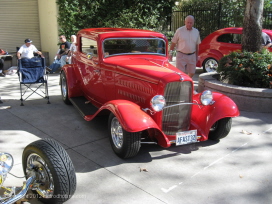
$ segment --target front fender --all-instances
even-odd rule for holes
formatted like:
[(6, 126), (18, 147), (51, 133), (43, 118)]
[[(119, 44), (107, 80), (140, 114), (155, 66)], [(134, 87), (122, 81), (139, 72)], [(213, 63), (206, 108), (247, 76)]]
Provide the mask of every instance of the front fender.
[(128, 132), (139, 132), (144, 130), (155, 131), (154, 137), (157, 139), (159, 145), (163, 147), (167, 147), (171, 146), (170, 142), (166, 136), (160, 129), (154, 120), (147, 113), (142, 110), (141, 110), (140, 106), (130, 101), (124, 100), (112, 100), (100, 107), (96, 114), (92, 115), (88, 118), (88, 116), (85, 117), (85, 120), (90, 120), (96, 116), (98, 114), (106, 109), (113, 113), (117, 118), (121, 124), (122, 127)]
[(83, 95), (82, 91), (80, 87), (79, 81), (77, 80), (75, 70), (73, 66), (76, 66), (72, 64), (68, 64), (64, 66), (63, 65), (61, 72), (64, 72), (66, 76), (67, 84), (68, 94), (68, 98), (81, 96)]
[[(213, 97), (214, 103), (215, 104), (206, 106), (200, 105), (194, 105), (192, 109), (191, 125), (191, 129), (198, 129), (200, 135), (202, 136), (201, 141), (207, 140), (209, 135), (210, 129), (215, 122), (223, 118), (228, 117), (235, 117), (240, 115), (240, 113), (237, 106), (232, 99), (222, 94), (217, 92), (213, 92)], [(194, 95), (193, 100), (199, 104), (201, 104), (200, 99), (201, 93)]]

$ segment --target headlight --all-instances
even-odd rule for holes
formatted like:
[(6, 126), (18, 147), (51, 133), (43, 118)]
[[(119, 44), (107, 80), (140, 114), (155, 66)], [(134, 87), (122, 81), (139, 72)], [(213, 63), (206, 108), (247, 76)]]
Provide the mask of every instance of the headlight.
[(209, 105), (213, 100), (213, 96), (211, 91), (209, 90), (204, 90), (206, 91), (202, 92), (201, 97), (201, 103), (204, 105)]
[(150, 101), (152, 109), (157, 112), (161, 111), (164, 107), (166, 103), (165, 100), (164, 96), (160, 95), (158, 95), (154, 96), (151, 100), (151, 103)]
[(0, 152), (0, 174), (6, 174), (10, 171), (13, 166), (13, 159), (12, 155), (8, 153), (4, 153)]

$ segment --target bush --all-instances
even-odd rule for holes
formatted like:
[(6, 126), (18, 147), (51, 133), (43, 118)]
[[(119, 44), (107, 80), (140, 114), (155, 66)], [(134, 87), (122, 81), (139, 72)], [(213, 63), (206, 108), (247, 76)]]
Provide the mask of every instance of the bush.
[(223, 81), (227, 80), (229, 84), (248, 87), (263, 88), (267, 88), (271, 87), (270, 83), (272, 82), (272, 54), (266, 49), (264, 49), (260, 52), (255, 52), (255, 53), (243, 51), (243, 52), (239, 51), (230, 53), (230, 54), (225, 56), (219, 61), (218, 72), (220, 75), (220, 80)]

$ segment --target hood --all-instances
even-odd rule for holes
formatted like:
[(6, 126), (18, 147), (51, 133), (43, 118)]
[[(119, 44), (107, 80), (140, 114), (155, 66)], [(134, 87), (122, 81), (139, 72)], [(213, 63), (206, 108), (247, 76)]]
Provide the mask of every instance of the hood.
[(169, 63), (165, 57), (156, 58), (135, 56), (130, 57), (118, 56), (114, 56), (116, 57), (111, 57), (104, 59), (105, 65), (109, 65), (112, 70), (113, 66), (118, 74), (129, 75), (132, 77), (141, 78), (142, 80), (146, 80), (155, 83), (161, 81), (166, 83), (172, 81), (179, 81), (182, 77), (186, 81), (191, 81), (191, 78), (189, 77), (174, 66)]

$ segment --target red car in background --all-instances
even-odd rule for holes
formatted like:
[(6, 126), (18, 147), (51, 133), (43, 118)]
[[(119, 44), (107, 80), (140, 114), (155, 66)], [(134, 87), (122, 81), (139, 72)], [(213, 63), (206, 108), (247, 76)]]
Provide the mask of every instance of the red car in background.
[[(209, 72), (216, 71), (218, 64), (219, 60), (225, 55), (229, 54), (229, 53), (237, 50), (241, 50), (241, 44), (242, 34), (243, 28), (239, 28), (232, 27), (228, 28), (224, 28), (216, 31), (212, 33), (205, 38), (204, 38), (199, 47), (199, 59), (197, 63), (197, 67), (203, 67), (203, 71), (205, 72)], [(269, 30), (263, 29), (263, 32), (267, 33), (270, 37), (272, 40), (272, 30)], [(272, 48), (270, 46), (269, 51), (272, 52)]]

